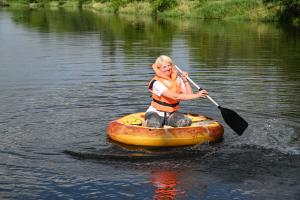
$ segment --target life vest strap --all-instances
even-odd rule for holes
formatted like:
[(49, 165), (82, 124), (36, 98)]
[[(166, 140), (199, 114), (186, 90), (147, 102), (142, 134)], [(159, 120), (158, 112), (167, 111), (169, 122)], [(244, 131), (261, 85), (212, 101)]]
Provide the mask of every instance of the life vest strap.
[(151, 91), (153, 89), (153, 85), (156, 80), (155, 79), (151, 81), (148, 87)]
[(179, 102), (174, 104), (171, 104), (157, 100), (153, 98), (152, 100), (157, 103), (164, 106), (175, 107), (179, 105)]

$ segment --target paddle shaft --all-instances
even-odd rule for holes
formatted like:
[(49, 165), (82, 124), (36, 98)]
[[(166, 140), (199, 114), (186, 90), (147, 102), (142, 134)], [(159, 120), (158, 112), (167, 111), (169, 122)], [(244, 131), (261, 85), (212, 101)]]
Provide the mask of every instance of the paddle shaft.
[[(206, 97), (213, 103), (217, 106), (219, 110), (220, 110), (224, 120), (239, 136), (241, 136), (248, 126), (248, 124), (246, 120), (245, 120), (234, 111), (226, 108), (221, 107), (220, 105), (209, 96), (207, 95)], [(202, 90), (193, 80), (188, 77), (186, 77), (190, 83), (192, 83), (198, 90)], [(182, 75), (182, 70), (175, 65), (175, 67)]]
[[(187, 76), (186, 78), (187, 78), (189, 82), (193, 84), (199, 91), (203, 89), (197, 85), (192, 79)], [(214, 104), (218, 107), (219, 107), (221, 106), (208, 95), (206, 97)], [(175, 68), (182, 74), (183, 71), (177, 66), (175, 64)]]

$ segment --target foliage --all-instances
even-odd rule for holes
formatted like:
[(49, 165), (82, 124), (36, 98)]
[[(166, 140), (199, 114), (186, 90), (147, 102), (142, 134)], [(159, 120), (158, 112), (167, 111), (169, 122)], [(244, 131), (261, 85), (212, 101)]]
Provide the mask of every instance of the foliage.
[(140, 1), (134, 1), (132, 2), (127, 4), (126, 6), (119, 8), (118, 13), (123, 14), (137, 15), (142, 16), (150, 16), (152, 12), (152, 10), (150, 2)]
[(10, 4), (14, 2), (25, 5), (34, 4), (29, 6), (39, 5), (38, 7), (48, 6), (53, 7), (80, 7), (91, 8), (101, 12), (106, 12), (123, 13), (137, 15), (148, 15), (153, 14), (165, 17), (187, 17), (209, 19), (244, 19), (251, 20), (274, 21), (282, 20), (283, 21), (287, 21), (292, 20), (300, 25), (300, 0), (4, 0)]
[(162, 12), (166, 10), (170, 9), (176, 6), (177, 5), (177, 1), (175, 0), (153, 0), (153, 11), (156, 12)]
[(120, 8), (125, 6), (131, 2), (135, 0), (94, 0), (94, 2), (98, 2), (102, 4), (104, 4), (110, 7), (112, 7), (113, 12), (116, 13), (118, 12)]
[(211, 19), (222, 19), (230, 17), (242, 17), (247, 15), (249, 11), (249, 10), (254, 9), (258, 7), (260, 3), (260, 0), (225, 0), (221, 1), (208, 1), (202, 5), (200, 9), (199, 10), (199, 14), (202, 18)]
[(89, 3), (93, 0), (77, 0), (78, 2), (78, 6), (81, 7), (85, 4)]
[(263, 0), (264, 4), (270, 4), (270, 3), (276, 6), (278, 6), (281, 8), (278, 10), (278, 14), (281, 20), (290, 19), (288, 18), (296, 17), (300, 18), (300, 0)]
[(121, 7), (127, 4), (128, 3), (127, 0), (111, 0), (112, 6), (114, 10), (115, 13), (117, 13), (120, 7)]

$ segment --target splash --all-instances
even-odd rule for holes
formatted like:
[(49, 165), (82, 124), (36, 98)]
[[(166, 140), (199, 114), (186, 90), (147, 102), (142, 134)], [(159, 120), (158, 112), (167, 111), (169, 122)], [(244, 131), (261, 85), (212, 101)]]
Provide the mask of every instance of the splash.
[(289, 125), (285, 123), (283, 119), (268, 119), (262, 124), (258, 124), (254, 127), (252, 132), (244, 135), (241, 139), (240, 145), (245, 145), (254, 146), (267, 149), (278, 151), (285, 154), (300, 155), (299, 140), (300, 140), (299, 135), (295, 132), (295, 128), (294, 128)]

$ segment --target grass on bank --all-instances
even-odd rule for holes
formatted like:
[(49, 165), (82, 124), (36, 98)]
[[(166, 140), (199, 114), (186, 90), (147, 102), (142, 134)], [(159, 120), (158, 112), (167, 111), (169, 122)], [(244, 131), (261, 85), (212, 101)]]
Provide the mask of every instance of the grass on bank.
[(86, 7), (91, 7), (96, 10), (100, 12), (114, 12), (120, 14), (147, 15), (156, 15), (164, 17), (175, 17), (190, 18), (213, 19), (241, 19), (250, 20), (271, 21), (275, 21), (279, 19), (275, 17), (275, 9), (269, 9), (263, 5), (262, 0), (223, 0), (219, 1), (209, 0), (177, 0), (176, 4), (161, 6), (151, 4), (149, 1), (132, 1), (128, 3), (120, 4), (117, 8), (111, 1), (99, 2), (92, 2), (88, 3)]
[(143, 15), (149, 16), (152, 14), (152, 10), (151, 5), (149, 2), (143, 1), (140, 2), (134, 1), (132, 2), (131, 2), (122, 6), (117, 6), (112, 2), (102, 2), (104, 3), (98, 2), (92, 2), (84, 5), (84, 8), (91, 8), (99, 12), (110, 13), (126, 14), (135, 15)]
[(45, 7), (55, 8), (60, 7), (75, 7), (73, 8), (81, 7), (87, 9), (92, 9), (98, 12), (137, 15), (153, 15), (165, 17), (201, 18), (202, 19), (237, 19), (261, 21), (276, 21), (280, 20), (285, 21), (292, 20), (300, 23), (300, 0), (0, 0), (12, 5), (17, 4), (28, 5), (32, 8)]

